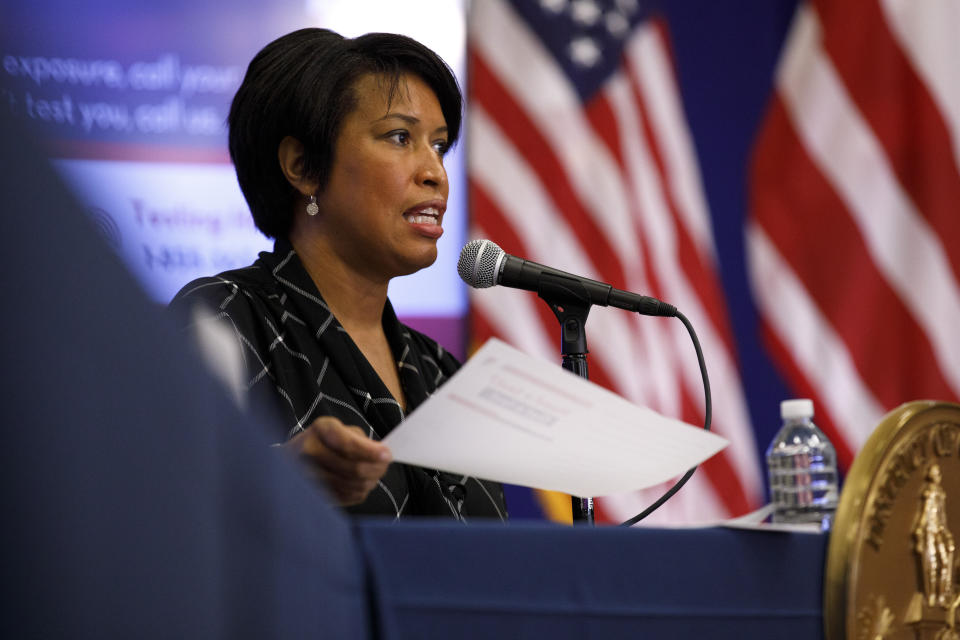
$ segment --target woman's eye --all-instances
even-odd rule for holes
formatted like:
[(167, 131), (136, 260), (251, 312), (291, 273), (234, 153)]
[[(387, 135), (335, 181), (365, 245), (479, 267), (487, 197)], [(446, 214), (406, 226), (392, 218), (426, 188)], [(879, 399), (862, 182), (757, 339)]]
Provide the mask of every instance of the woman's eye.
[(405, 145), (410, 141), (410, 136), (408, 132), (404, 131), (395, 131), (387, 134), (387, 138), (392, 141), (399, 145)]
[(439, 140), (435, 142), (434, 141), (433, 146), (437, 153), (442, 157), (446, 154), (450, 147), (448, 142), (445, 140)]

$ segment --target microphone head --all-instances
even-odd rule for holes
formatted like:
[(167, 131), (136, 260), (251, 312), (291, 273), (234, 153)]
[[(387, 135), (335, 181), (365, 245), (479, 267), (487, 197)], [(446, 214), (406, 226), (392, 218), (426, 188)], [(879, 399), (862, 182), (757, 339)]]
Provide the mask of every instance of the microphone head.
[(500, 265), (505, 254), (499, 246), (485, 238), (469, 241), (462, 249), (458, 263), (458, 272), (461, 278), (470, 286), (476, 288), (486, 288), (497, 284)]

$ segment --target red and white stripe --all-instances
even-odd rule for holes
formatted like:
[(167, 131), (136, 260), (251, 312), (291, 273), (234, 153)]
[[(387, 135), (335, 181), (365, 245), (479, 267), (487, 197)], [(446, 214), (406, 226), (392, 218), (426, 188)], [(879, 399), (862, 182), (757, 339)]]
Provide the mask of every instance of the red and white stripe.
[(848, 464), (884, 412), (914, 399), (956, 400), (960, 395), (960, 75), (956, 72), (960, 53), (960, 6), (955, 2), (911, 2), (904, 0), (816, 1), (799, 7), (777, 71), (776, 93), (757, 141), (751, 174), (751, 220), (748, 232), (750, 271), (771, 354), (793, 386), (816, 399), (820, 421), (836, 444), (843, 463)]
[[(737, 366), (722, 290), (718, 281), (712, 229), (690, 136), (685, 121), (664, 28), (652, 21), (630, 36), (621, 69), (585, 107), (551, 56), (506, 3), (490, 0), (474, 4), (470, 18), (470, 93), (467, 134), (473, 237), (489, 237), (509, 252), (631, 290), (655, 295), (677, 306), (691, 320), (701, 338), (713, 385), (715, 430), (732, 442), (727, 450), (704, 465), (693, 481), (651, 518), (650, 523), (704, 522), (744, 513), (758, 506), (762, 493), (761, 472)], [(683, 326), (675, 320), (635, 317), (619, 310), (592, 309), (587, 327), (591, 379), (634, 401), (695, 425), (703, 422), (703, 390), (693, 347)], [(559, 327), (546, 305), (530, 293), (495, 288), (471, 295), (475, 339), (497, 335), (528, 352), (558, 360)], [(598, 519), (616, 523), (633, 515), (662, 493), (663, 487), (635, 494), (608, 497), (598, 501)]]

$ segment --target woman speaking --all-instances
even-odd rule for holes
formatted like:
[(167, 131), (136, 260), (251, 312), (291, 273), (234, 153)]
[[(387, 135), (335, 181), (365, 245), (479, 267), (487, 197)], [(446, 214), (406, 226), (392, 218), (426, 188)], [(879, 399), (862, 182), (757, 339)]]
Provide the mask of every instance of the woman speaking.
[(442, 158), (460, 133), (462, 99), (454, 76), (437, 54), (410, 38), (391, 34), (369, 34), (350, 40), (323, 29), (302, 29), (275, 40), (255, 56), (232, 103), (229, 118), (229, 151), (256, 226), (275, 241), (274, 252), (263, 252), (252, 266), (192, 281), (170, 303), (183, 312), (202, 302), (231, 328), (244, 358), (246, 387), (253, 398), (269, 397), (280, 411), (283, 446), (300, 457), (348, 512), (399, 517), (414, 515), (506, 518), (502, 487), (491, 482), (390, 462), (389, 448), (378, 442), (454, 373), (460, 364), (433, 340), (399, 322), (387, 297), (389, 280), (421, 270), (435, 261), (449, 189)]

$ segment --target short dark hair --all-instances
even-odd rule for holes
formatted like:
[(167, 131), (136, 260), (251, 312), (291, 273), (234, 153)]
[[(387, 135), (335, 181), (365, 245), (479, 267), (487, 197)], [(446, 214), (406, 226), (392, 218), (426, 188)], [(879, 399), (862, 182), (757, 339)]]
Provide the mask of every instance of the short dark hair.
[(271, 238), (285, 237), (290, 231), (293, 207), (298, 194), (282, 173), (278, 160), (279, 143), (287, 136), (293, 136), (305, 146), (304, 172), (323, 188), (329, 178), (336, 142), (344, 119), (356, 107), (355, 82), (365, 74), (377, 74), (386, 77), (390, 100), (394, 97), (403, 73), (419, 76), (435, 93), (446, 121), (449, 145), (453, 145), (458, 137), (461, 123), (462, 96), (454, 74), (442, 59), (430, 49), (407, 36), (374, 32), (350, 40), (326, 29), (306, 28), (285, 35), (267, 45), (253, 59), (233, 100), (228, 118), (230, 156), (235, 166), (239, 183), (258, 229)]

